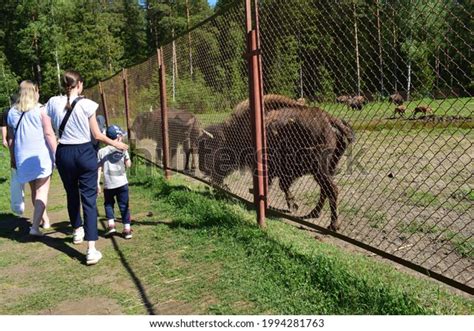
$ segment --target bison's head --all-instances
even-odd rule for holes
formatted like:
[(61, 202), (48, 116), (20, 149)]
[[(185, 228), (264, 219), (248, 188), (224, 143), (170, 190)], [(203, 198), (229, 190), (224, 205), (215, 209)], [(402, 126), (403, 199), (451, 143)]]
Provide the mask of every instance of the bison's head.
[(198, 148), (199, 164), (199, 168), (201, 172), (208, 176), (212, 176), (214, 165), (215, 154), (219, 147), (220, 142), (219, 139), (222, 133), (222, 128), (218, 125), (213, 125), (205, 128), (206, 129), (201, 129), (201, 133), (197, 141)]
[(140, 140), (145, 138), (145, 134), (144, 134), (146, 129), (147, 119), (149, 117), (149, 113), (140, 113), (135, 119), (131, 128), (133, 138)]

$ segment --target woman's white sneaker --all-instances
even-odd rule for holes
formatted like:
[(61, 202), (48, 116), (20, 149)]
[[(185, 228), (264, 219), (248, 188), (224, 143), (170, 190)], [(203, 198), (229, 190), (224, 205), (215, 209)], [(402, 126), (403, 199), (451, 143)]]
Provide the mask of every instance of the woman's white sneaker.
[(86, 260), (86, 264), (88, 265), (92, 265), (97, 264), (102, 257), (102, 254), (97, 250), (88, 250), (87, 253)]
[(79, 244), (83, 242), (84, 240), (84, 236), (85, 236), (83, 227), (79, 227), (81, 228), (77, 228), (73, 233), (73, 244)]

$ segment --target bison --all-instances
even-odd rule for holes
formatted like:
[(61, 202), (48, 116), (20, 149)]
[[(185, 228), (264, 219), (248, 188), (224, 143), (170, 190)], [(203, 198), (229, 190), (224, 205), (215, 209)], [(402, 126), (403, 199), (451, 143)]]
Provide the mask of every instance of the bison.
[(413, 117), (414, 119), (417, 113), (421, 113), (425, 115), (433, 113), (432, 108), (428, 106), (419, 106), (415, 108), (413, 113)]
[[(189, 112), (170, 109), (168, 113), (169, 141), (170, 151), (172, 160), (176, 156), (178, 145), (182, 145), (185, 155), (185, 166), (184, 170), (189, 170), (190, 157), (192, 156), (191, 169), (194, 170), (196, 166), (196, 161), (197, 139), (202, 132), (198, 121), (195, 115)], [(135, 119), (131, 129), (136, 139), (143, 139), (148, 138), (156, 141), (157, 145), (156, 149), (157, 159), (161, 159), (162, 139), (162, 130), (161, 113), (158, 109), (157, 111), (140, 113)]]
[(404, 99), (402, 95), (400, 93), (396, 92), (396, 93), (389, 96), (389, 102), (390, 102), (398, 106), (402, 105), (404, 101)]
[[(321, 188), (320, 198), (315, 208), (303, 218), (318, 218), (326, 199), (329, 198), (331, 213), (331, 222), (328, 228), (335, 231), (339, 228), (337, 210), (338, 190), (333, 178), (338, 163), (347, 147), (354, 139), (354, 133), (351, 127), (345, 122), (316, 107), (301, 106), (297, 101), (278, 95), (268, 95), (263, 98), (266, 119), (265, 124), (267, 140), (268, 182), (270, 186), (276, 178), (280, 178), (279, 185), (284, 193), (289, 210), (294, 212), (298, 207), (290, 190), (292, 183), (298, 178), (308, 174), (312, 175)], [(206, 127), (205, 133), (200, 136), (198, 145), (199, 163), (199, 169), (217, 185), (222, 185), (225, 177), (233, 171), (248, 168), (252, 169), (254, 161), (254, 150), (252, 141), (250, 109), (248, 99), (238, 105), (229, 119), (222, 123)]]
[(399, 113), (400, 117), (404, 117), (406, 110), (407, 109), (405, 105), (402, 104), (398, 106), (394, 109), (394, 117), (393, 115), (394, 119), (397, 113), (398, 115)]
[(362, 96), (355, 96), (347, 100), (347, 103), (348, 107), (354, 110), (362, 110), (363, 106), (368, 102), (366, 98)]
[(336, 103), (345, 104), (346, 104), (349, 102), (347, 101), (351, 99), (351, 96), (345, 95), (341, 95), (336, 98)]

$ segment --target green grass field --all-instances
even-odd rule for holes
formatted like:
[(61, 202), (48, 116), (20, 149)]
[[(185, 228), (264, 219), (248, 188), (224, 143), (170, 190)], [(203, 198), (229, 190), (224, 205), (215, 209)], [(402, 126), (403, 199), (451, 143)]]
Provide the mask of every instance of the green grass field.
[[(397, 271), (391, 264), (375, 261), (360, 254), (352, 253), (314, 239), (314, 233), (303, 231), (278, 220), (270, 219), (266, 230), (260, 230), (255, 224), (255, 214), (234, 201), (180, 176), (175, 176), (171, 182), (165, 182), (156, 169), (136, 164), (131, 177), (131, 207), (134, 220), (134, 238), (128, 242), (120, 238), (104, 239), (102, 222), (98, 244), (105, 257), (97, 266), (87, 267), (82, 263), (84, 247), (72, 245), (64, 212), (51, 212), (53, 227), (46, 240), (31, 242), (20, 227), (11, 229), (2, 222), (13, 222), (8, 210), (8, 195), (0, 195), (0, 247), (3, 253), (0, 257), (0, 270), (1, 314), (30, 314), (63, 312), (64, 307), (73, 307), (65, 313), (81, 313), (87, 307), (86, 313), (101, 312), (123, 314), (163, 313), (168, 314), (473, 314), (473, 301), (451, 293), (434, 283)], [(63, 188), (55, 175), (51, 193), (56, 197)], [(1, 158), (0, 167), (3, 175), (8, 169), (5, 158)], [(1, 180), (0, 191), (7, 192), (8, 181)], [(58, 210), (59, 201), (52, 201), (51, 206)]]
[[(433, 110), (434, 115), (439, 117), (456, 116), (470, 118), (467, 122), (461, 123), (460, 126), (467, 128), (473, 128), (474, 101), (473, 98), (433, 99), (424, 98), (426, 99), (414, 100), (405, 104), (407, 107), (406, 119), (395, 119), (393, 118), (395, 106), (387, 101), (383, 102), (370, 102), (360, 111), (348, 109), (345, 105), (333, 103), (310, 103), (310, 106), (317, 106), (335, 115), (348, 121), (356, 129), (389, 129), (394, 128), (408, 130), (415, 127), (426, 126), (433, 126), (432, 123), (420, 123), (420, 121), (412, 121), (413, 110), (419, 105), (425, 105), (430, 106)], [(208, 112), (210, 113), (198, 114), (197, 116), (203, 125), (213, 124), (222, 122), (230, 116), (231, 112)], [(446, 127), (453, 124), (437, 123), (434, 125)], [(422, 116), (419, 113), (417, 117)]]

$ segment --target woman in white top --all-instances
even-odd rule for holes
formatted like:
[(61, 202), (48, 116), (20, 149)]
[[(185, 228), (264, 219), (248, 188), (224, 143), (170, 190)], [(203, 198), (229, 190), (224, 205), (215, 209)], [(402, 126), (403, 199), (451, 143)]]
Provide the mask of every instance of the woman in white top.
[[(63, 76), (63, 86), (66, 91), (66, 96), (56, 96), (51, 98), (46, 105), (47, 113), (51, 117), (53, 126), (58, 131), (59, 143), (56, 154), (56, 164), (67, 194), (68, 212), (71, 224), (74, 230), (73, 237), (73, 243), (78, 244), (84, 240), (88, 241), (88, 247), (86, 261), (88, 265), (95, 264), (102, 258), (102, 254), (95, 249), (95, 242), (98, 238), (96, 201), (97, 195), (97, 178), (98, 174), (97, 155), (91, 140), (91, 134), (97, 140), (121, 150), (127, 150), (128, 146), (120, 142), (111, 140), (101, 133), (95, 115), (98, 105), (95, 101), (80, 97), (83, 87), (83, 79), (77, 71), (66, 71)], [(80, 208), (82, 202), (84, 223), (81, 218)]]
[(11, 143), (10, 147), (14, 156), (14, 165), (17, 170), (17, 177), (20, 184), (29, 183), (31, 188), (33, 204), (34, 206), (33, 223), (30, 231), (30, 235), (37, 236), (43, 235), (39, 228), (42, 218), (46, 227), (50, 222), (45, 212), (47, 203), (51, 176), (54, 162), (54, 154), (56, 151), (56, 139), (51, 124), (51, 120), (47, 115), (43, 106), (38, 103), (39, 97), (38, 87), (32, 81), (23, 81), (20, 85), (20, 95), (18, 101), (10, 110), (8, 114), (8, 135)]

